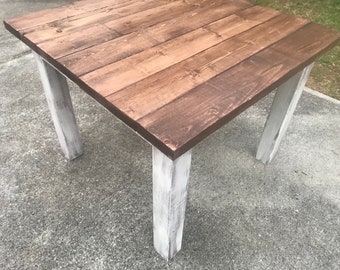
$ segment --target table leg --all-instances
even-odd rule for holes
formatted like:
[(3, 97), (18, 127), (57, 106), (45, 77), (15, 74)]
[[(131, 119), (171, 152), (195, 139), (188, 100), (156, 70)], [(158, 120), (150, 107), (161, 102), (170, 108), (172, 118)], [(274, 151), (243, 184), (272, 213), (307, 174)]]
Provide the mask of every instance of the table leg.
[(48, 104), (56, 131), (62, 150), (67, 158), (71, 160), (74, 159), (82, 154), (82, 144), (81, 144), (79, 132), (74, 114), (70, 95), (67, 83), (66, 78), (62, 75), (53, 67), (45, 61), (38, 55), (34, 53), (37, 63)]
[(168, 260), (175, 256), (175, 255), (181, 248), (185, 213), (188, 184), (191, 160), (191, 150), (181, 156), (174, 161), (170, 159), (155, 147), (153, 145), (153, 219), (154, 241), (154, 246), (157, 252), (164, 258)]
[(271, 110), (265, 125), (264, 131), (257, 150), (256, 158), (264, 163), (268, 163), (272, 161), (277, 151), (281, 141), (287, 129), (304, 87), (313, 66), (313, 63), (291, 78), (286, 82), (277, 88), (275, 96), (272, 105)]

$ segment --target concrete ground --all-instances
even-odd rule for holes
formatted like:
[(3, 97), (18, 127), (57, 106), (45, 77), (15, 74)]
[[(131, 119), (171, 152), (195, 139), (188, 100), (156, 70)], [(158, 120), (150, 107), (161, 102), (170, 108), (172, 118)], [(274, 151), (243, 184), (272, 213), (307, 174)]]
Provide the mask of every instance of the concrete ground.
[[(8, 33), (0, 25), (0, 269), (250, 269), (304, 269), (309, 270), (340, 269), (340, 103), (305, 92), (279, 151), (273, 162), (266, 166), (255, 160), (254, 153), (271, 103), (272, 95), (252, 107), (198, 145), (194, 149), (182, 251), (168, 264), (154, 251), (152, 241), (152, 208), (151, 147), (72, 83), (70, 87), (85, 149), (84, 155), (72, 162), (66, 161), (60, 151), (43, 93), (36, 66), (28, 49)], [(61, 4), (68, 1), (18, 1), (0, 0), (0, 13), (2, 18)]]

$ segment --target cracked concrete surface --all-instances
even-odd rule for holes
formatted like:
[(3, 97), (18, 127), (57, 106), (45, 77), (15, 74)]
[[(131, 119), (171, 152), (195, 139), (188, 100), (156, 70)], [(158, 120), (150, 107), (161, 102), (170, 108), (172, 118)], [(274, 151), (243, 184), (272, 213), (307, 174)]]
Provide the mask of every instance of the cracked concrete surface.
[[(274, 269), (337, 270), (340, 264), (340, 104), (309, 93), (304, 93), (286, 136), (274, 161), (266, 166), (256, 161), (254, 155), (272, 99), (272, 94), (246, 111), (194, 148), (182, 251), (168, 264), (152, 248), (152, 208), (151, 147), (72, 83), (70, 89), (85, 149), (84, 155), (70, 163), (61, 154), (45, 100), (34, 60), (28, 49), (1, 27), (0, 32), (0, 259), (0, 269), (243, 269), (255, 270)], [(0, 0), (0, 13), (2, 18), (62, 4), (68, 1), (16, 1)]]

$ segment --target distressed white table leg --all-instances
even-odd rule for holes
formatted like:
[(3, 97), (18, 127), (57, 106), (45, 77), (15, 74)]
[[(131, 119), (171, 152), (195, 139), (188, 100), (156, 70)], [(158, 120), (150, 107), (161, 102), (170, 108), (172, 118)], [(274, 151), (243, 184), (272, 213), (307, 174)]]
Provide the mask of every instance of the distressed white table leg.
[(277, 151), (281, 141), (287, 129), (304, 87), (306, 83), (311, 70), (313, 66), (313, 63), (291, 78), (286, 82), (277, 88), (275, 96), (272, 105), (270, 113), (267, 119), (263, 133), (257, 151), (256, 158), (264, 163), (268, 163), (272, 161)]
[(164, 258), (168, 260), (175, 256), (175, 254), (181, 249), (184, 221), (185, 215), (186, 201), (191, 160), (191, 150), (181, 156), (174, 161), (170, 159), (155, 147), (153, 145), (153, 219), (154, 241), (154, 246), (157, 252)]
[(34, 53), (38, 66), (43, 86), (56, 131), (62, 150), (67, 158), (71, 160), (74, 159), (82, 154), (82, 146), (78, 128), (74, 114), (70, 95), (67, 83), (66, 78), (62, 75), (53, 67), (45, 61), (38, 55)]

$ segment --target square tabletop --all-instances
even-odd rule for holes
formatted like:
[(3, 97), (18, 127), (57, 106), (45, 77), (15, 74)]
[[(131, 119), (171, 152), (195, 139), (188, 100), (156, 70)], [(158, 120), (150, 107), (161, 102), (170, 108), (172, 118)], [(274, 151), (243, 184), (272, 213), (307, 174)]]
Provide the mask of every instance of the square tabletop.
[(199, 1), (183, 0), (83, 0), (64, 6), (32, 13), (5, 21), (6, 28), (62, 73), (68, 77), (94, 98), (148, 141), (171, 158), (175, 159), (312, 62), (321, 54), (336, 44), (340, 37), (338, 32), (300, 18), (283, 14), (272, 9), (256, 6), (245, 0), (203, 0)]

